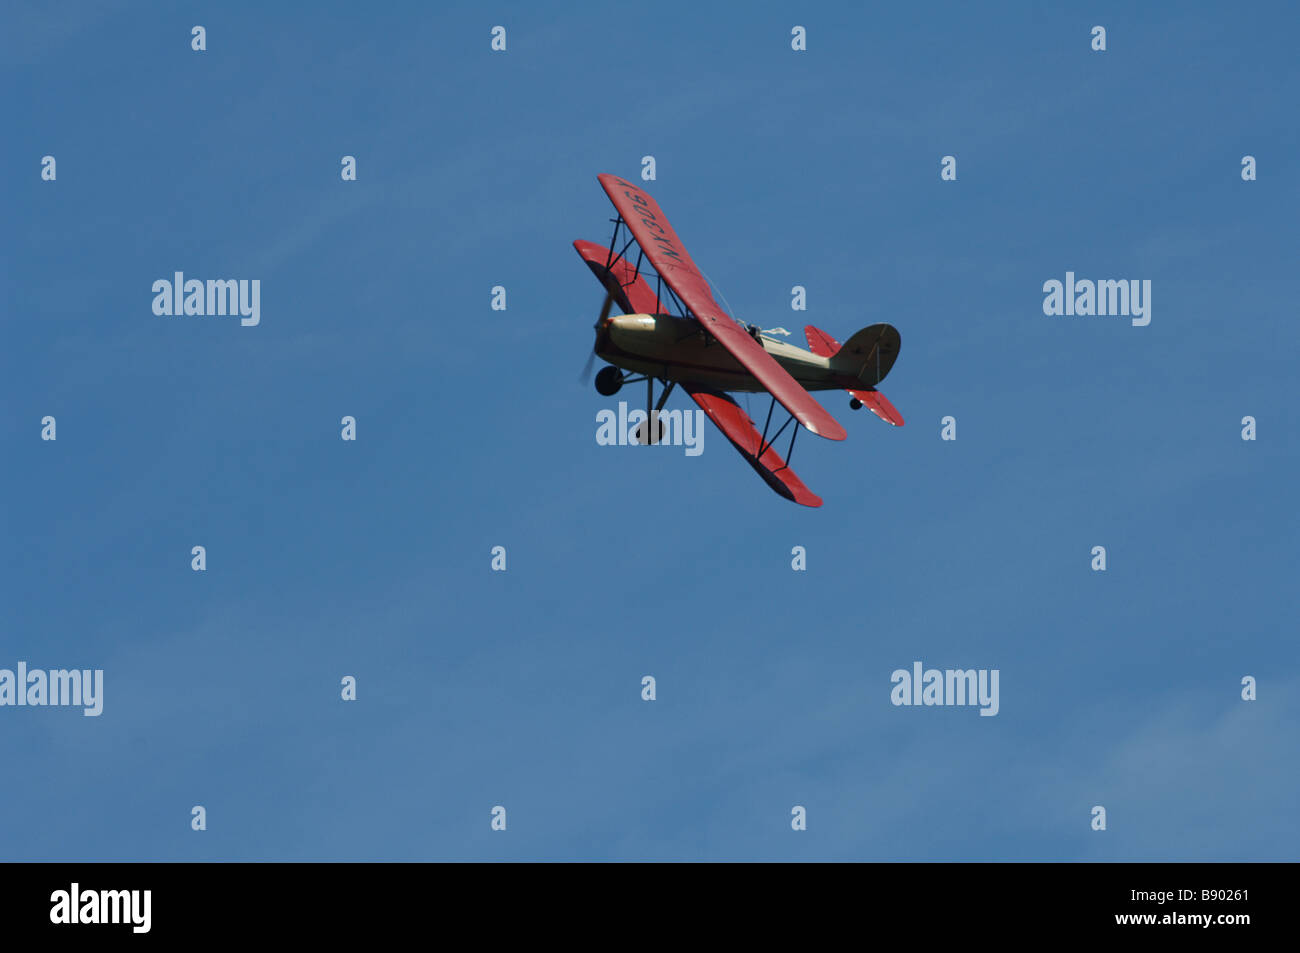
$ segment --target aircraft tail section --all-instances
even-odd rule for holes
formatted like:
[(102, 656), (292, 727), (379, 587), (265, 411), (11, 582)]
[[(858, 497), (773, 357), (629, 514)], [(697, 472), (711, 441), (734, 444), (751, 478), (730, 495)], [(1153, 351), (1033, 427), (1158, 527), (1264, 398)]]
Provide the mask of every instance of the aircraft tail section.
[(867, 388), (875, 387), (886, 377), (897, 358), (901, 344), (899, 332), (889, 324), (880, 323), (869, 326), (855, 333), (829, 358), (833, 371), (855, 378)]
[(903, 417), (887, 398), (874, 388), (892, 367), (901, 345), (900, 334), (889, 324), (877, 324), (859, 331), (842, 347), (831, 335), (811, 325), (804, 328), (809, 349), (812, 353), (829, 359), (833, 370), (856, 379), (863, 383), (863, 388), (848, 388), (854, 410), (864, 405), (878, 417), (894, 426), (903, 426)]

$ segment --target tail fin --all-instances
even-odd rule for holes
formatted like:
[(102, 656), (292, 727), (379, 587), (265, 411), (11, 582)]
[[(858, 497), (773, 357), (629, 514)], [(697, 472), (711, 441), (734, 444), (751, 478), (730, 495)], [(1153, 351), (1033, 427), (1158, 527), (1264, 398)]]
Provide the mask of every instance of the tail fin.
[(875, 386), (886, 377), (897, 358), (901, 345), (901, 338), (898, 331), (890, 325), (882, 323), (872, 325), (855, 333), (830, 358), (831, 368), (838, 373), (853, 377), (869, 388)]

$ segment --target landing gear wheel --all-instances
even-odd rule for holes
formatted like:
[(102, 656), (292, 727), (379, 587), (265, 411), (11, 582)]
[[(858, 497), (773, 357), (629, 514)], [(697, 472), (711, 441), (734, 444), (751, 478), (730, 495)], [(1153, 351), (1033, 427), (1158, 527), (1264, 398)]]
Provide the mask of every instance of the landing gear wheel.
[(602, 396), (612, 396), (620, 390), (623, 384), (624, 376), (621, 370), (613, 365), (602, 368), (595, 377), (595, 387)]
[[(649, 421), (644, 421), (635, 427), (634, 436), (635, 442), (639, 445), (646, 445), (646, 434), (649, 429)], [(663, 420), (658, 419), (652, 432), (652, 438), (650, 442), (654, 444), (660, 444), (663, 440), (665, 433), (665, 424)]]
[(849, 405), (852, 410), (858, 410), (862, 408), (863, 404), (858, 398), (854, 397), (850, 401)]

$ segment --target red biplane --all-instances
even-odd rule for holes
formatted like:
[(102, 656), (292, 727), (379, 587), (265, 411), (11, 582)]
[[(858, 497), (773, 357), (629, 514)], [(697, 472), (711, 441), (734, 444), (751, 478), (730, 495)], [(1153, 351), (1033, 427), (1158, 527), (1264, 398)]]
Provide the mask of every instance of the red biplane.
[[(573, 245), (607, 292), (598, 322), (593, 354), (610, 363), (596, 375), (596, 389), (609, 397), (627, 383), (647, 382), (647, 418), (637, 442), (654, 443), (663, 432), (658, 416), (675, 385), (680, 384), (775, 492), (799, 504), (816, 507), (822, 503), (790, 469), (789, 462), (799, 425), (822, 437), (839, 441), (847, 437), (844, 428), (807, 392), (815, 390), (848, 390), (853, 410), (866, 406), (887, 423), (901, 427), (903, 418), (876, 386), (888, 374), (900, 350), (900, 333), (888, 324), (874, 324), (853, 334), (843, 346), (817, 327), (805, 327), (808, 350), (792, 346), (755, 326), (737, 323), (717, 304), (709, 286), (654, 199), (635, 184), (609, 173), (597, 176), (616, 209), (614, 236), (608, 248), (579, 239)], [(763, 432), (727, 392), (768, 392), (772, 398)], [(791, 422), (796, 421), (784, 461), (772, 447)], [(791, 415), (768, 440), (772, 414), (777, 402)], [(656, 405), (653, 388), (657, 378), (664, 388)], [(625, 313), (610, 316), (614, 303)], [(634, 244), (637, 248), (635, 262), (628, 256)], [(618, 245), (624, 229), (628, 234), (625, 244)]]

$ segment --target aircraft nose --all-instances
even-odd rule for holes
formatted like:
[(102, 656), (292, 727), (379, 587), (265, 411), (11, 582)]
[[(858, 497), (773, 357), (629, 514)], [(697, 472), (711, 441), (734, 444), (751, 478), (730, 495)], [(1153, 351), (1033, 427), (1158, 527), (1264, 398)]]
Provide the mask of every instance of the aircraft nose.
[(619, 331), (634, 332), (651, 332), (655, 330), (656, 324), (655, 319), (648, 315), (620, 315), (608, 318), (609, 326)]

